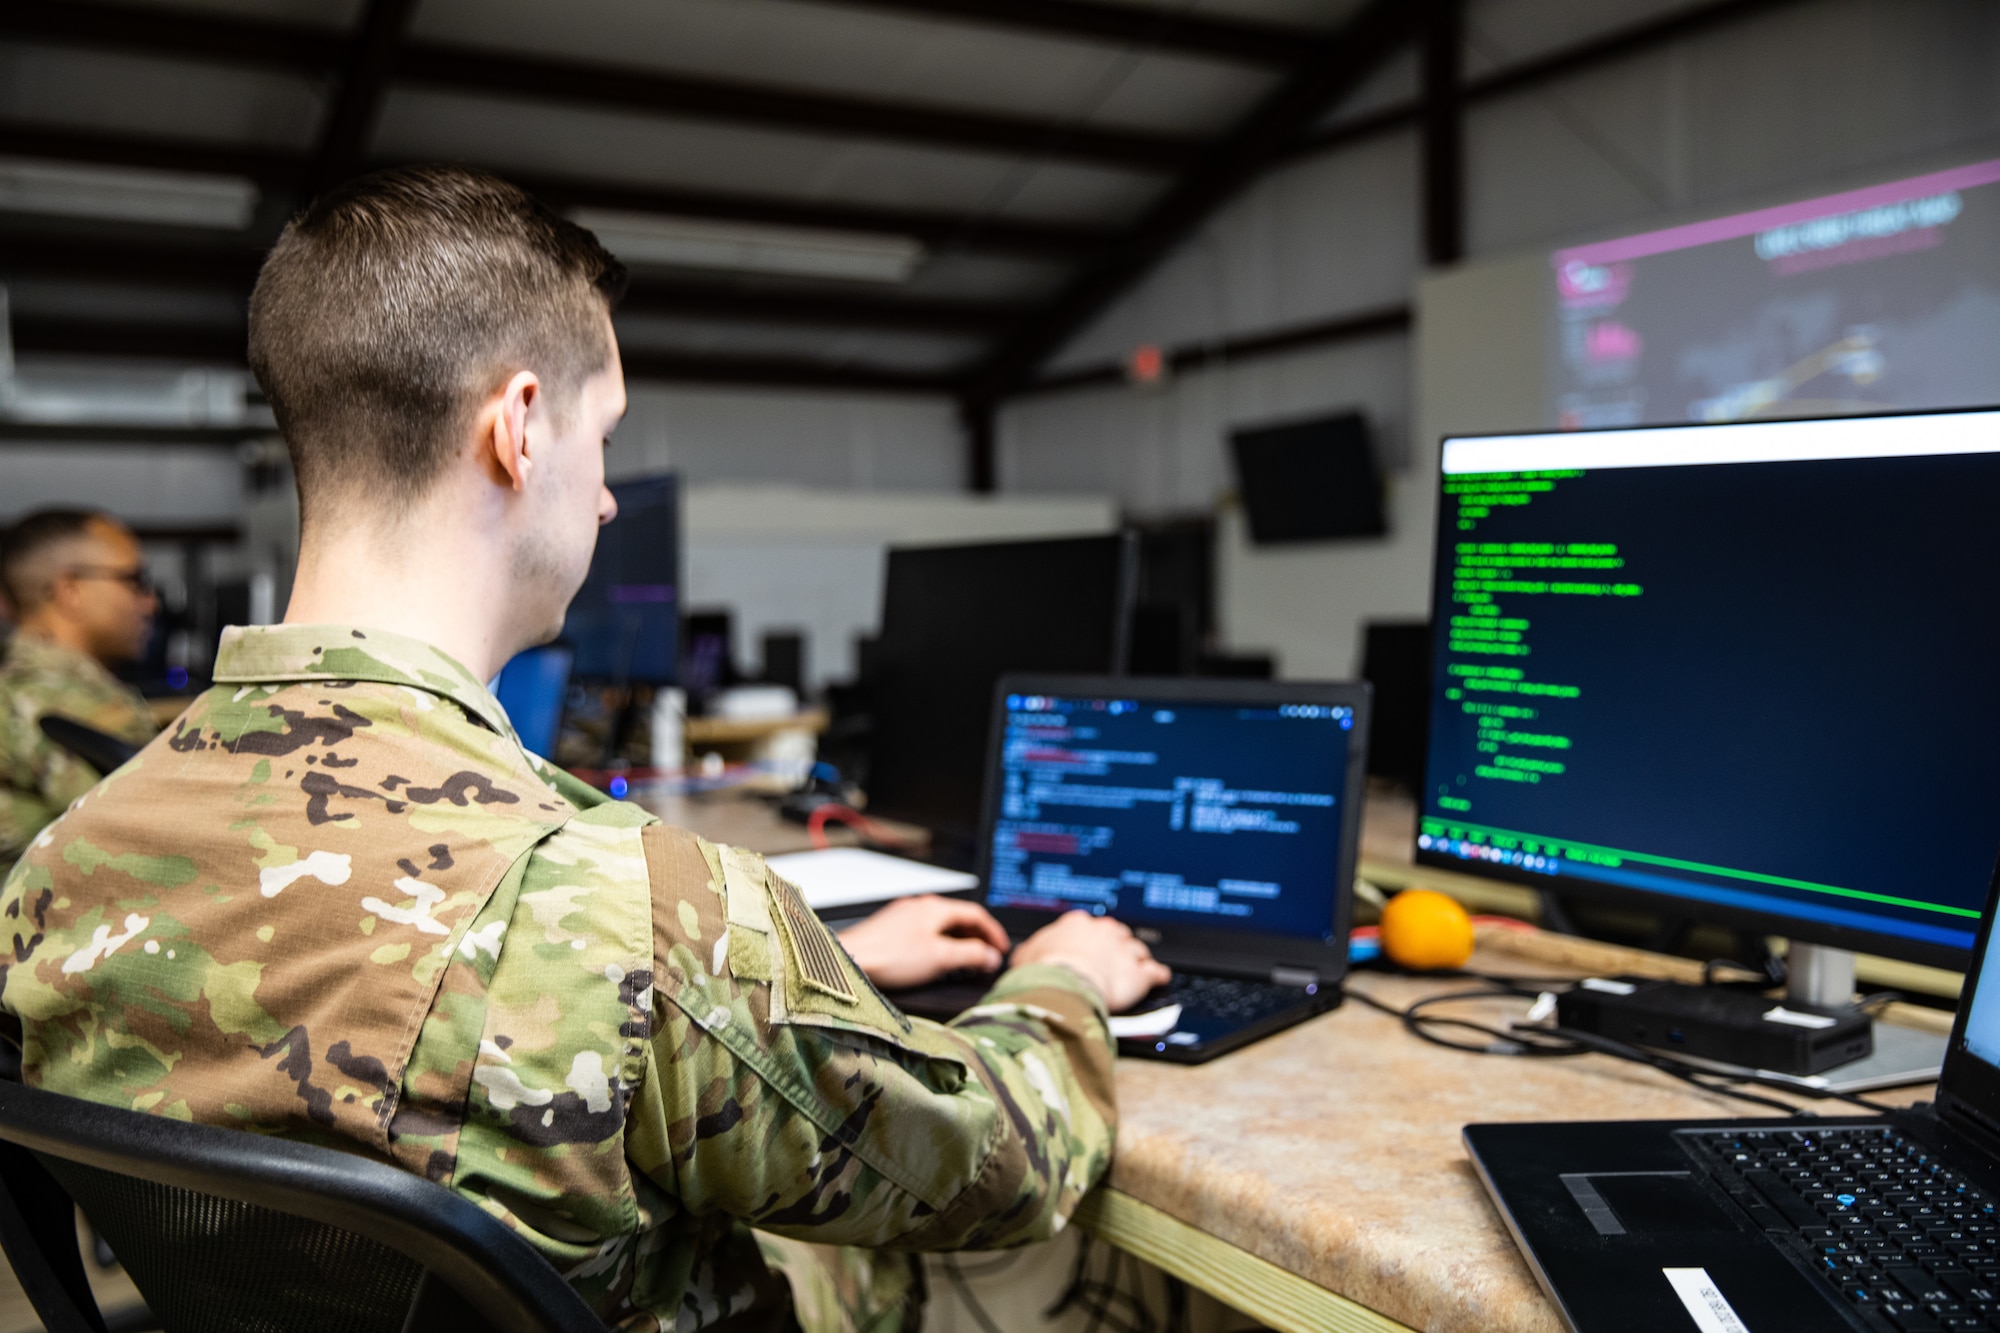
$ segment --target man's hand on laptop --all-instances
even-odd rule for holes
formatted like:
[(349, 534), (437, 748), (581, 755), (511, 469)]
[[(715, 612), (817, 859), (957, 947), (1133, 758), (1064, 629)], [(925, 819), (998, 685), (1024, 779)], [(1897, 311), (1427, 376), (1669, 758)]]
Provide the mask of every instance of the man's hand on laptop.
[(840, 939), (854, 961), (876, 986), (889, 991), (926, 985), (954, 971), (998, 972), (1011, 942), (1002, 925), (983, 907), (967, 900), (925, 895), (894, 900), (865, 920), (841, 932)]
[(1069, 967), (1095, 986), (1104, 997), (1112, 1013), (1132, 1007), (1149, 992), (1171, 980), (1171, 970), (1153, 958), (1149, 948), (1123, 923), (1108, 917), (1098, 917), (1074, 910), (1034, 934), (1014, 951), (1012, 965), (1057, 964)]

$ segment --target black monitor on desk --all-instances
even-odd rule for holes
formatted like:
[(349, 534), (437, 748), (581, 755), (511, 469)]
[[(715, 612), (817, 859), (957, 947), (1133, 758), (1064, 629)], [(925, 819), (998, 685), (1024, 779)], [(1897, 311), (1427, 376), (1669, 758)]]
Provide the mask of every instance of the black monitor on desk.
[(614, 483), (609, 487), (618, 505), (618, 516), (600, 532), (587, 579), (568, 609), (562, 639), (574, 648), (574, 674), (579, 679), (618, 685), (676, 683), (679, 671), (680, 566), (680, 499), (678, 478), (669, 474)]
[(1852, 986), (1852, 950), (1962, 969), (1970, 955), (2000, 834), (2000, 410), (1453, 439), (1445, 441), (1434, 594), (1430, 733), (1417, 848), (1418, 861), (1530, 884), (1581, 900), (1619, 902), (1790, 938), (1795, 998), (1805, 963), (1822, 1004)]
[(869, 691), (872, 720), (867, 791), (870, 811), (924, 826), (941, 836), (941, 853), (969, 861), (979, 824), (989, 712), (997, 680), (1006, 673), (1118, 674), (1126, 668), (1136, 576), (1136, 546), (1129, 534), (893, 549), (888, 554), (880, 635), (875, 645)]

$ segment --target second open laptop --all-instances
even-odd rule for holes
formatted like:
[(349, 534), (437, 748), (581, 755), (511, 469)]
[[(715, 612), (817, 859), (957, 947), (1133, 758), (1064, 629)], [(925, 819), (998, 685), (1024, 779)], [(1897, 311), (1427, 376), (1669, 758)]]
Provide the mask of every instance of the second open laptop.
[(1870, 1117), (1489, 1124), (1467, 1126), (1464, 1139), (1484, 1185), (1571, 1333), (1679, 1333), (1692, 1329), (1738, 1333), (1932, 1333), (2000, 1328), (2000, 979), (1994, 951), (2000, 872), (1995, 871), (1933, 1104)]
[[(1195, 1064), (1333, 1007), (1345, 969), (1349, 903), (1365, 784), (1369, 692), (1366, 684), (1017, 676), (999, 682), (989, 741), (979, 866), (986, 904), (1017, 941), (1070, 909), (1110, 915), (1129, 924), (1175, 972), (1174, 982), (1135, 1010), (1156, 1017), (1121, 1023), (1121, 1049), (1130, 1054)], [(982, 983), (924, 988), (892, 997), (910, 1012), (949, 1019), (981, 998)]]

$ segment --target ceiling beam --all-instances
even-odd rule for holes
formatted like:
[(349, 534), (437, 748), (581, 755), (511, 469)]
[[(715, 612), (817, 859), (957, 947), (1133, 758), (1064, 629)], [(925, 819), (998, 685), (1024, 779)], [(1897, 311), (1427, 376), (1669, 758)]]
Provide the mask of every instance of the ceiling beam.
[[(951, 395), (958, 385), (952, 374), (863, 365), (844, 365), (805, 358), (694, 354), (630, 347), (621, 352), (627, 380)], [(111, 324), (89, 321), (30, 316), (13, 321), (16, 352), (243, 364), (246, 338), (242, 330), (219, 326)], [(270, 434), (268, 427), (243, 430), (236, 438)], [(133, 439), (131, 431), (123, 431), (120, 438)]]
[[(1405, 305), (1397, 305), (1251, 334), (1240, 335), (1217, 342), (1198, 342), (1167, 350), (1164, 360), (1169, 373), (1178, 375), (1255, 358), (1340, 343), (1407, 332), (1413, 321), (1412, 309)], [(1103, 362), (1041, 377), (1023, 388), (1022, 395), (1038, 395), (1080, 388), (1127, 383), (1126, 367), (1120, 362)]]
[(992, 333), (1016, 326), (1033, 313), (1033, 306), (937, 298), (881, 296), (840, 292), (742, 289), (718, 283), (700, 283), (665, 279), (642, 270), (635, 272), (629, 292), (619, 308), (619, 314), (858, 328), (901, 329), (953, 333)]
[(637, 349), (621, 352), (627, 380), (701, 384), (820, 389), (948, 396), (956, 391), (957, 378), (947, 373), (825, 362), (807, 358), (711, 355)]
[(0, 35), (12, 39), (127, 51), (142, 55), (179, 57), (213, 63), (243, 65), (268, 70), (276, 68), (319, 74), (338, 69), (344, 49), (343, 36), (339, 29), (266, 19), (242, 20), (199, 13), (192, 10), (94, 0), (57, 4), (10, 4), (0, 7)]
[(238, 296), (247, 296), (263, 261), (264, 251), (247, 247), (202, 247), (111, 243), (15, 233), (0, 233), (0, 276), (126, 283), (173, 288), (225, 289)]
[(1456, 263), (1463, 257), (1465, 228), (1464, 112), (1465, 108), (1463, 70), (1465, 39), (1464, 0), (1427, 0), (1422, 49), (1423, 112), (1422, 123), (1422, 231), (1425, 259), (1434, 266)]
[(979, 252), (1045, 259), (1069, 258), (1098, 251), (1116, 238), (1116, 230), (1094, 223), (1013, 219), (982, 219), (948, 211), (912, 209), (620, 183), (516, 173), (495, 169), (554, 207), (594, 207), (660, 215), (910, 236), (937, 252)]
[(1350, 93), (1418, 32), (1418, 11), (1405, 0), (1370, 0), (1337, 35), (1223, 139), (1206, 152), (1198, 166), (1177, 181), (1110, 252), (1082, 271), (1021, 333), (1007, 341), (972, 377), (969, 396), (990, 401), (1018, 391), (1032, 379), (1037, 365), (1127, 289), (1217, 209), (1253, 179), (1329, 107)]
[(118, 323), (16, 314), (11, 325), (15, 353), (35, 353), (244, 364), (247, 341), (243, 328), (224, 325), (175, 325), (144, 323)]
[[(1523, 92), (1620, 60), (1642, 56), (1669, 44), (1801, 3), (1803, 0), (1710, 0), (1536, 57), (1524, 60), (1466, 82), (1463, 101), (1469, 105)], [(1291, 158), (1327, 153), (1366, 139), (1416, 126), (1424, 115), (1421, 100), (1413, 99), (1320, 129), (1300, 139), (1282, 157)]]
[(317, 194), (355, 174), (361, 167), (389, 85), (389, 80), (416, 6), (416, 0), (367, 0), (342, 70), (337, 93), (326, 116), (307, 181), (308, 193)]
[(1169, 52), (1179, 55), (1283, 68), (1298, 63), (1301, 50), (1327, 37), (1325, 31), (1263, 23), (1244, 22), (1189, 12), (1190, 6), (1163, 7), (1068, 0), (811, 0), (811, 2), (911, 14), (932, 21), (976, 24)]
[(1709, 0), (1642, 22), (1511, 65), (1468, 83), (1467, 100), (1487, 100), (1535, 87), (1603, 64), (1645, 54), (1675, 42), (1799, 4), (1804, 0)]
[[(637, 269), (620, 313), (730, 322), (912, 330), (951, 333), (995, 333), (1017, 325), (1033, 312), (1030, 306), (998, 302), (814, 289), (751, 288), (665, 276), (656, 270)], [(263, 251), (242, 247), (201, 247), (84, 242), (34, 235), (0, 233), (0, 275), (91, 282), (123, 282), (142, 286), (218, 290), (246, 299), (264, 259)]]
[(306, 176), (307, 160), (296, 154), (254, 145), (222, 144), (196, 139), (137, 136), (51, 125), (0, 117), (0, 154), (97, 165), (154, 169), (248, 177), (264, 188), (284, 190), (298, 189)]
[[(444, 43), (405, 43), (395, 60), (392, 81), (486, 97), (548, 101), (664, 116), (746, 124), (817, 137), (853, 137), (1013, 155), (1076, 160), (1140, 171), (1172, 173), (1192, 161), (1204, 145), (1201, 139), (1175, 133), (1078, 125), (1072, 121), (804, 91), (617, 65), (538, 57)], [(90, 0), (72, 0), (62, 5), (11, 4), (0, 8), (0, 36), (295, 71), (314, 78), (338, 71), (346, 47), (324, 29), (289, 23), (208, 16)]]
[[(1009, 219), (980, 219), (942, 210), (907, 209), (520, 173), (497, 167), (491, 168), (557, 208), (594, 207), (660, 215), (911, 236), (935, 251), (1000, 254), (1042, 259), (1059, 259), (1092, 253), (1116, 238), (1115, 230), (1090, 223)], [(221, 145), (193, 140), (128, 136), (50, 127), (0, 117), (0, 154), (96, 164), (245, 176), (271, 191), (301, 191), (309, 163), (298, 155), (255, 147)]]
[(853, 137), (1009, 155), (1069, 159), (1132, 170), (1170, 173), (1185, 167), (1203, 147), (1201, 139), (1177, 133), (1085, 126), (1066, 120), (975, 111), (934, 104), (871, 99), (609, 65), (513, 55), (489, 50), (428, 43), (411, 45), (398, 63), (397, 82), (478, 96), (547, 101), (652, 115), (734, 123), (817, 137)]
[[(18, 420), (0, 420), (0, 444), (128, 445), (141, 444), (217, 446), (233, 448), (245, 442), (269, 437), (277, 433), (271, 425), (248, 425), (233, 427), (137, 425), (106, 423), (40, 423)], [(157, 528), (140, 536), (142, 540), (165, 540), (180, 539)], [(196, 529), (197, 535), (207, 529)]]

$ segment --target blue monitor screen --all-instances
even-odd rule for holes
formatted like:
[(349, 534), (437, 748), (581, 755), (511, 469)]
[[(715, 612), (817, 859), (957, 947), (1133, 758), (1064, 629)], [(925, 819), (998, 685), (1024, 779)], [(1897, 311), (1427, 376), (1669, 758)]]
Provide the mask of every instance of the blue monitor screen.
[(493, 692), (514, 725), (524, 747), (538, 756), (552, 756), (557, 742), (572, 666), (572, 650), (560, 644), (528, 649), (511, 659), (497, 678)]
[(2000, 523), (2000, 411), (1448, 440), (1444, 449), (1429, 757), (1418, 840), (1421, 857), (1585, 895), (1644, 895), (1678, 913), (1834, 945), (1961, 965), (1973, 941), (2000, 841)]
[(669, 684), (677, 682), (681, 604), (678, 479), (670, 475), (616, 483), (610, 486), (619, 514), (599, 534), (588, 577), (570, 605), (562, 636), (575, 649), (575, 674), (585, 680)]
[(1995, 958), (1996, 946), (2000, 946), (2000, 933), (1990, 937), (1979, 969), (1979, 983), (1973, 991), (1964, 1034), (1965, 1046), (1976, 1056), (1990, 1065), (2000, 1066), (2000, 958)]
[(1079, 908), (1137, 924), (1198, 925), (1327, 941), (1333, 906), (1353, 710), (1342, 705), (1298, 704), (1253, 708), (1217, 704), (1012, 695), (1006, 699), (999, 794), (990, 852), (987, 900), (990, 906), (1058, 911)]

